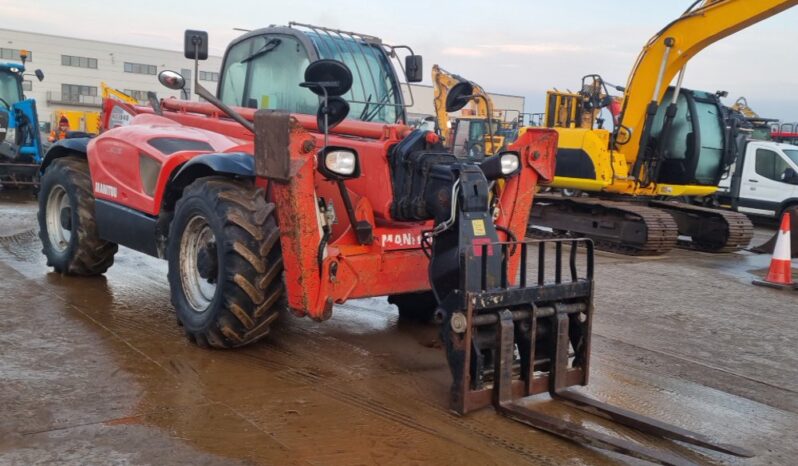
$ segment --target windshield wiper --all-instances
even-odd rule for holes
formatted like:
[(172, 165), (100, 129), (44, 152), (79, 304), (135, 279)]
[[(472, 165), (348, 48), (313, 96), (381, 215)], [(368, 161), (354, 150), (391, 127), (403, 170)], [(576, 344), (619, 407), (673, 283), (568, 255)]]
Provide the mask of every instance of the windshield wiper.
[[(369, 109), (370, 111), (366, 113), (366, 115), (363, 121), (372, 121), (379, 113), (382, 108), (387, 105), (393, 105), (388, 103), (388, 102), (392, 96), (388, 92), (382, 96), (382, 98), (375, 104), (375, 108)], [(366, 109), (364, 109), (365, 114)]]
[(282, 40), (276, 38), (272, 38), (265, 43), (259, 50), (248, 56), (240, 61), (240, 63), (246, 63), (270, 52), (277, 48), (281, 44)]

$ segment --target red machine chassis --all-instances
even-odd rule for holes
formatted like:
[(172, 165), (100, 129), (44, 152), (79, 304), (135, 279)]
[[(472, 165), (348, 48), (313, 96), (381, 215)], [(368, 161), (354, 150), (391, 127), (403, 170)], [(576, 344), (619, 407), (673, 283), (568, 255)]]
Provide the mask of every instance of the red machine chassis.
[[(324, 142), (312, 116), (293, 113), (289, 139), (290, 180), (284, 184), (257, 177), (254, 182), (266, 190), (269, 200), (277, 206), (288, 305), (296, 314), (322, 320), (330, 318), (333, 304), (352, 299), (429, 290), (428, 259), (421, 248), (421, 234), (432, 227), (431, 222), (397, 222), (390, 215), (390, 205), (393, 197), (388, 157), (389, 149), (412, 131), (405, 125), (388, 125), (348, 120), (341, 123), (329, 137), (329, 144), (351, 148), (359, 154), (362, 176), (346, 183), (358, 220), (367, 220), (373, 227), (374, 243), (366, 245), (359, 244), (344, 214), (343, 203), (335, 185), (322, 177), (316, 169), (316, 154)], [(104, 102), (104, 128), (110, 127), (110, 115), (116, 106), (134, 116), (128, 125), (107, 130), (89, 144), (88, 157), (96, 197), (157, 218), (166, 208), (165, 195), (180, 168), (191, 159), (209, 153), (254, 153), (254, 136), (239, 124), (225, 117), (213, 105), (168, 99), (162, 101), (163, 115), (156, 115), (150, 107), (133, 106), (109, 99)], [(518, 238), (524, 237), (537, 181), (553, 178), (557, 136), (554, 130), (533, 129), (521, 136), (509, 149), (518, 153), (522, 162), (520, 173), (508, 180), (502, 190), (496, 224), (510, 231)], [(333, 203), (341, 220), (334, 225), (321, 265), (318, 260), (318, 249), (322, 236), (318, 207), (319, 196)], [(153, 147), (151, 141), (158, 138), (172, 138), (207, 144), (208, 150), (182, 150), (166, 154)], [(160, 165), (156, 178), (146, 190), (143, 165), (152, 164), (141, 160), (146, 157)], [(247, 120), (254, 120), (254, 109), (237, 108)], [(517, 267), (519, 257), (512, 257), (510, 263)]]

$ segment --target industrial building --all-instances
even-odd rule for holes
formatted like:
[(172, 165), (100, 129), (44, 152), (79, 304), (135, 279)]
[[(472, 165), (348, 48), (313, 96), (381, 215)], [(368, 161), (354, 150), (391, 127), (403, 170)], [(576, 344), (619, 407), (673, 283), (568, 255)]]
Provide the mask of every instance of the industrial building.
[[(186, 77), (190, 87), (194, 63), (184, 58), (182, 51), (159, 49), (108, 42), (5, 29), (0, 29), (0, 59), (7, 61), (18, 61), (21, 48), (30, 52), (27, 68), (31, 76), (24, 83), (25, 94), (37, 100), (39, 118), (43, 131), (48, 131), (61, 114), (68, 112), (72, 115), (85, 115), (98, 112), (101, 104), (101, 82), (122, 91), (141, 101), (146, 100), (146, 91), (156, 91), (160, 97), (181, 97), (180, 92), (168, 90), (157, 83), (157, 74), (164, 69), (178, 71)], [(414, 122), (434, 114), (432, 86), (412, 84), (412, 101), (407, 88), (403, 86), (406, 102), (414, 104), (408, 110), (408, 118)], [(218, 56), (209, 56), (208, 60), (200, 63), (199, 80), (206, 87), (214, 91), (218, 81), (222, 58)], [(496, 108), (506, 110), (510, 120), (517, 113), (523, 112), (525, 97), (496, 94), (490, 94), (494, 101)], [(34, 69), (42, 69), (46, 78), (40, 82), (32, 75)], [(197, 100), (198, 96), (184, 93), (182, 97)]]

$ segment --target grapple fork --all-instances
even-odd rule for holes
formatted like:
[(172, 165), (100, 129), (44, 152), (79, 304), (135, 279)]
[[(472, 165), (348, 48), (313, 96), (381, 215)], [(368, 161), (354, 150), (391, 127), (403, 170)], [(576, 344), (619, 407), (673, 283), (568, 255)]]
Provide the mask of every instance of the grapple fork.
[[(673, 465), (694, 464), (683, 457), (603, 433), (535, 411), (524, 405), (524, 398), (548, 392), (552, 398), (589, 413), (603, 417), (650, 435), (684, 442), (736, 456), (751, 457), (752, 453), (736, 446), (717, 443), (706, 437), (590, 398), (568, 388), (588, 384), (593, 306), (593, 244), (587, 238), (483, 244), (480, 250), (465, 250), (461, 262), (463, 292), (457, 294), (461, 301), (452, 300), (442, 303), (443, 307), (461, 305), (460, 310), (451, 308), (442, 331), (453, 376), (452, 409), (461, 414), (492, 405), (500, 413), (512, 419), (569, 440), (660, 464)], [(537, 280), (529, 280), (527, 269), (530, 250), (537, 249)], [(488, 268), (489, 248), (500, 251), (501, 269)], [(546, 253), (554, 249), (554, 279), (549, 281), (546, 276)], [(514, 254), (520, 254), (520, 265), (516, 281), (512, 279), (510, 259)], [(563, 279), (564, 246), (570, 246), (568, 253), (567, 276)], [(584, 245), (583, 265), (577, 265), (577, 248)], [(479, 289), (468, 289), (472, 283), (480, 283)]]

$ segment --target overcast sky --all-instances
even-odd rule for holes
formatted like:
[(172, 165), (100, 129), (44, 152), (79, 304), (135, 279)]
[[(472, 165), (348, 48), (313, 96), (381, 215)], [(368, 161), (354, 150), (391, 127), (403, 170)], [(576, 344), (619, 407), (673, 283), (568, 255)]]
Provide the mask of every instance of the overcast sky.
[[(122, 3), (105, 0), (60, 1), (51, 0), (0, 0), (0, 27), (170, 49), (181, 50), (184, 28), (209, 30), (212, 53), (221, 55), (227, 43), (238, 34), (233, 27), (249, 29), (297, 21), (377, 35), (390, 44), (407, 44), (424, 57), (426, 75), (434, 63), (477, 82), (490, 91), (526, 96), (528, 111), (542, 111), (545, 90), (551, 87), (576, 89), (583, 74), (600, 73), (607, 81), (623, 84), (644, 42), (689, 5), (687, 0), (648, 1), (632, 0), (489, 1), (351, 0), (310, 1), (228, 0), (224, 2), (205, 0), (175, 2), (140, 0)], [(729, 91), (728, 103), (743, 95), (760, 115), (794, 121), (798, 119), (795, 73), (798, 69), (798, 7), (755, 25), (707, 48), (690, 62), (684, 86), (711, 91), (722, 89)]]

